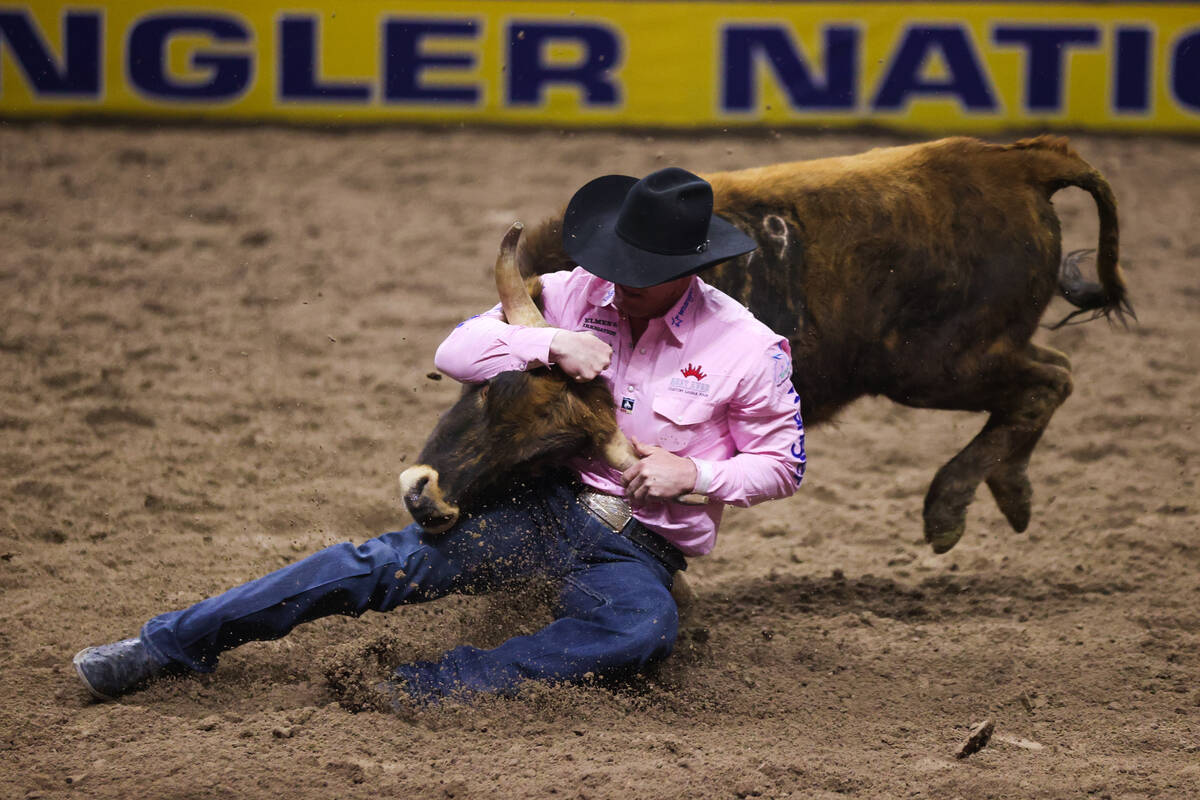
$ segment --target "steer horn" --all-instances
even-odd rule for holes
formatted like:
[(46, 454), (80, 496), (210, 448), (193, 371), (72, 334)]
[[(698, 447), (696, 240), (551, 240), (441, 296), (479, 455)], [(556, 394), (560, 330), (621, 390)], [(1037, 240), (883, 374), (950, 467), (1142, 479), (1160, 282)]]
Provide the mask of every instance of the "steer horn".
[(524, 227), (522, 223), (518, 221), (513, 223), (502, 241), (495, 266), (495, 280), (501, 304), (506, 321), (511, 324), (529, 327), (550, 327), (531, 297), (522, 277), (518, 264), (519, 241)]

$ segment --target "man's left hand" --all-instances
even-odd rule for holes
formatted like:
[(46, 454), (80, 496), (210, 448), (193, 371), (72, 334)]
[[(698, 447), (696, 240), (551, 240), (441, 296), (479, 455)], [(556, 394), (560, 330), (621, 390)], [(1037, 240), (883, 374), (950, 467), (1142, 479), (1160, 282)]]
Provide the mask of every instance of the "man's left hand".
[(626, 497), (632, 502), (643, 503), (649, 500), (672, 500), (693, 490), (697, 477), (696, 465), (690, 459), (678, 456), (661, 447), (644, 445), (635, 438), (631, 441), (640, 460), (622, 474)]

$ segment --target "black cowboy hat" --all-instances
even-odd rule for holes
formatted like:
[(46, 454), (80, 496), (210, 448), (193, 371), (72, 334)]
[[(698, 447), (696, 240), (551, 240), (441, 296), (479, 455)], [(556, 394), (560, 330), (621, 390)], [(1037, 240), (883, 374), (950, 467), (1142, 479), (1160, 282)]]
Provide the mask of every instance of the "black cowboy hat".
[(708, 267), (756, 249), (756, 242), (726, 220), (712, 214), (713, 194), (710, 183), (679, 167), (668, 167), (640, 179), (622, 175), (606, 175), (588, 182), (572, 198), (563, 217), (563, 241), (566, 251), (582, 268), (606, 280), (634, 288), (648, 287), (701, 271)]

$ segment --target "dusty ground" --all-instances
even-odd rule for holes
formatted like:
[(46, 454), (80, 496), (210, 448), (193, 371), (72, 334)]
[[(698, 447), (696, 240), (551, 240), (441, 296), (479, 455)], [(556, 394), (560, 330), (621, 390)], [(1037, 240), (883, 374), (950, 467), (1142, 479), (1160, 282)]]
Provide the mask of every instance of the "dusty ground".
[[(579, 184), (604, 171), (642, 174), (668, 162), (707, 170), (858, 151), (890, 140), (867, 136), (661, 137), (511, 132), (90, 129), (0, 126), (0, 789), (4, 797), (771, 797), (1195, 797), (1200, 790), (1200, 542), (1197, 538), (1200, 386), (1200, 142), (1076, 137), (1077, 149), (1110, 177), (1121, 203), (1124, 262), (1141, 323), (1127, 331), (1098, 322), (1038, 336), (1073, 357), (1077, 387), (1034, 456), (1035, 518), (1027, 535), (1013, 535), (985, 493), (973, 507), (965, 541), (941, 558), (921, 544), (920, 503), (929, 478), (983, 423), (976, 415), (915, 411), (868, 399), (810, 437), (810, 475), (797, 498), (729, 514), (716, 554), (692, 563), (703, 606), (674, 658), (646, 680), (624, 688), (532, 688), (525, 697), (405, 717), (349, 713), (334, 702), (320, 665), (384, 640), (405, 656), (496, 639), (537, 621), (511, 599), (457, 599), (360, 619), (324, 619), (279, 642), (249, 645), (227, 655), (215, 676), (160, 685), (117, 704), (93, 704), (75, 681), (69, 658), (80, 647), (133, 634), (150, 615), (189, 603), (338, 540), (360, 540), (407, 523), (394, 482), (457, 387), (431, 376), (433, 347), (457, 320), (494, 302), (487, 272), (507, 222), (549, 214)], [(1089, 197), (1063, 192), (1059, 205), (1071, 248), (1094, 242), (1095, 213)], [(972, 724), (987, 717), (997, 725), (991, 745), (965, 761), (952, 756)]]

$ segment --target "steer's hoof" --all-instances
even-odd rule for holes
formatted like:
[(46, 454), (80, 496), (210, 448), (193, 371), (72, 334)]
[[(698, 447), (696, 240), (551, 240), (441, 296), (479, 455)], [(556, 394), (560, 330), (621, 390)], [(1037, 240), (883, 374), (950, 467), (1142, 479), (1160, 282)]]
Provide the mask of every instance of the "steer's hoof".
[(973, 499), (975, 491), (975, 483), (964, 487), (961, 482), (946, 479), (947, 468), (943, 467), (939, 472), (926, 495), (924, 507), (924, 531), (925, 539), (931, 546), (935, 553), (942, 554), (953, 548), (961, 538), (965, 530), (967, 509)]
[(939, 520), (927, 515), (925, 522), (925, 539), (935, 554), (942, 554), (947, 552), (957, 544), (965, 532), (965, 519), (963, 515), (953, 520)]
[(1031, 484), (1025, 472), (1022, 471), (990, 476), (987, 480), (987, 484), (999, 508), (1013, 529), (1019, 533), (1024, 532), (1030, 523), (1033, 491)]

